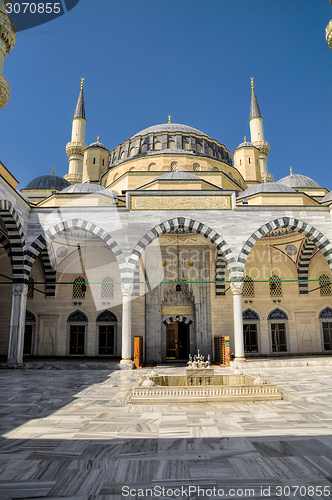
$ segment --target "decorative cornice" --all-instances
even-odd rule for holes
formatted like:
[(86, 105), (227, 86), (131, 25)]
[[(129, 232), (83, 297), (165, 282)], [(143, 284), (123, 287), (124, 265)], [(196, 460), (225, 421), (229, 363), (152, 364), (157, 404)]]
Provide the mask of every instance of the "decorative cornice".
[(4, 108), (8, 102), (10, 95), (10, 91), (11, 87), (7, 79), (1, 75), (0, 76), (0, 109)]
[(6, 50), (8, 54), (11, 51), (14, 46), (16, 42), (16, 27), (12, 20), (10, 19), (8, 15), (1, 11), (0, 12), (0, 36), (1, 38), (4, 42), (6, 46)]

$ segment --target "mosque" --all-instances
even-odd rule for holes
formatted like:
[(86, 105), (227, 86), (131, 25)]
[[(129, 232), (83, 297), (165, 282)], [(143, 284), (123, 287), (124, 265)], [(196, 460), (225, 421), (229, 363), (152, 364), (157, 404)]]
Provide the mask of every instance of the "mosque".
[[(148, 364), (185, 360), (197, 350), (215, 359), (220, 336), (229, 336), (231, 354), (239, 361), (253, 357), (313, 354), (332, 354), (332, 226), (331, 219), (332, 193), (309, 177), (290, 171), (290, 175), (276, 181), (268, 170), (269, 143), (265, 139), (262, 115), (252, 79), (249, 122), (250, 140), (245, 139), (232, 154), (222, 142), (191, 126), (168, 122), (141, 130), (111, 150), (99, 141), (85, 145), (86, 116), (82, 81), (72, 124), (72, 139), (65, 147), (70, 162), (66, 176), (42, 175), (32, 180), (22, 190), (17, 190), (18, 181), (4, 165), (0, 162), (0, 298), (1, 304), (0, 355), (14, 365), (35, 356), (118, 358), (121, 368), (131, 368), (134, 354), (134, 337), (142, 337), (144, 362)], [(0, 0), (0, 106), (5, 106), (9, 98), (10, 87), (2, 72), (4, 59), (15, 43), (15, 32)], [(326, 30), (327, 40), (332, 49), (332, 20)]]

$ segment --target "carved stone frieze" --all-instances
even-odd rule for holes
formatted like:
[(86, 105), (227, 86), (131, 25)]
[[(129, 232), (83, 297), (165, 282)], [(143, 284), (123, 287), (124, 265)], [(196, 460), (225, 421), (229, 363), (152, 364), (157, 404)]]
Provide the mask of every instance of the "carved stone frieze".
[(1, 109), (7, 105), (10, 95), (10, 85), (7, 79), (1, 75), (0, 76), (0, 109)]
[(0, 36), (3, 41), (5, 44), (7, 53), (11, 51), (14, 46), (16, 42), (16, 29), (15, 25), (8, 15), (1, 11), (0, 12)]

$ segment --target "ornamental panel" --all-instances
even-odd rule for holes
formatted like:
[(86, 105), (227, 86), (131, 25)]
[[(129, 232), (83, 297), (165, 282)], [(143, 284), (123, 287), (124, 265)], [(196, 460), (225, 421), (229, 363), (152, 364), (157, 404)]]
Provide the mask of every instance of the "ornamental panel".
[(189, 209), (204, 210), (212, 210), (231, 209), (231, 203), (230, 196), (190, 196), (192, 195), (180, 196), (175, 195), (173, 196), (135, 196), (131, 197), (131, 210), (179, 210), (184, 209), (191, 210)]

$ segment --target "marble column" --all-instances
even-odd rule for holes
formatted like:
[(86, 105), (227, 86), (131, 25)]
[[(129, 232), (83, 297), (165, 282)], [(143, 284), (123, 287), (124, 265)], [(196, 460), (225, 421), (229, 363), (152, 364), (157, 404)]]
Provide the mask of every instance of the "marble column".
[(17, 283), (12, 285), (12, 294), (11, 315), (9, 336), (8, 355), (7, 364), (18, 364), (23, 362), (23, 350), (25, 326), (26, 309), (28, 286), (27, 284), (19, 284)]
[(242, 292), (243, 282), (231, 282), (231, 288), (233, 295), (233, 305), (234, 327), (234, 333), (235, 355), (235, 361), (245, 361), (244, 350), (243, 326), (242, 305)]
[(131, 349), (132, 344), (131, 333), (131, 304), (132, 296), (128, 293), (127, 295), (124, 291), (123, 296), (123, 301), (122, 324), (122, 358), (120, 364), (124, 367), (133, 368), (132, 354)]

